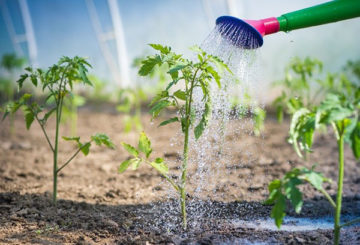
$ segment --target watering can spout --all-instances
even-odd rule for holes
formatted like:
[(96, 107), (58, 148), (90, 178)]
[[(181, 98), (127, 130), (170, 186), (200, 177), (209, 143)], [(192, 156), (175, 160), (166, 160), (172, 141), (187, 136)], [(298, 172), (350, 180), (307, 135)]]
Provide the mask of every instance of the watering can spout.
[(247, 49), (254, 49), (262, 46), (263, 42), (263, 36), (282, 31), (287, 32), (298, 29), (340, 21), (360, 16), (360, 0), (334, 0), (329, 2), (296, 11), (281, 15), (280, 17), (272, 17), (260, 20), (243, 20), (229, 16), (221, 16), (216, 21), (220, 34), (229, 40), (233, 45)]

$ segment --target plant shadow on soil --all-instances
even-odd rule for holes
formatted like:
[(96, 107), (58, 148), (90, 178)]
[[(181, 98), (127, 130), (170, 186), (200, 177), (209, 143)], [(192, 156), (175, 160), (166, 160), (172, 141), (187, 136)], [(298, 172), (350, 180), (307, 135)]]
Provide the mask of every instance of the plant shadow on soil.
[[(321, 229), (309, 231), (299, 231), (295, 232), (253, 228), (244, 226), (235, 226), (232, 220), (243, 220), (248, 222), (269, 218), (271, 206), (265, 206), (258, 202), (211, 202), (202, 203), (203, 207), (208, 205), (217, 212), (199, 217), (190, 212), (190, 226), (188, 232), (183, 232), (180, 226), (169, 229), (166, 224), (168, 217), (161, 218), (166, 212), (167, 205), (178, 205), (175, 201), (168, 203), (158, 203), (127, 205), (116, 205), (92, 204), (60, 199), (56, 207), (52, 205), (50, 193), (38, 194), (26, 194), (22, 195), (17, 192), (0, 193), (0, 210), (1, 216), (0, 225), (1, 229), (8, 229), (5, 236), (0, 238), (0, 243), (26, 243), (49, 244), (66, 243), (89, 244), (95, 243), (110, 244), (144, 244), (148, 243), (163, 244), (295, 244), (332, 244), (332, 230), (326, 229)], [(287, 212), (290, 216), (299, 217), (317, 218), (331, 214), (331, 208), (322, 197), (316, 197), (305, 202), (303, 211), (301, 215), (297, 215), (292, 211)], [(344, 197), (344, 215), (360, 216), (360, 199), (356, 197)], [(343, 230), (343, 238), (344, 244), (355, 244), (352, 242), (360, 242), (360, 226), (355, 226)], [(172, 217), (174, 222), (181, 225), (179, 217)], [(193, 220), (195, 216), (198, 225), (195, 226)]]

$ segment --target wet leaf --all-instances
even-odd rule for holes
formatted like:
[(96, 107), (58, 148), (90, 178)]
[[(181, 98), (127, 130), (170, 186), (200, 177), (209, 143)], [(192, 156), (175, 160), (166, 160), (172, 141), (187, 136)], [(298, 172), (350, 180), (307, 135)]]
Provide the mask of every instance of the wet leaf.
[(147, 159), (149, 157), (152, 151), (151, 144), (150, 140), (148, 138), (144, 132), (143, 131), (140, 135), (139, 143), (138, 144), (138, 148), (141, 152), (145, 153)]
[(127, 151), (132, 155), (135, 157), (138, 157), (139, 155), (139, 153), (137, 149), (130, 145), (123, 142), (121, 144), (124, 148)]

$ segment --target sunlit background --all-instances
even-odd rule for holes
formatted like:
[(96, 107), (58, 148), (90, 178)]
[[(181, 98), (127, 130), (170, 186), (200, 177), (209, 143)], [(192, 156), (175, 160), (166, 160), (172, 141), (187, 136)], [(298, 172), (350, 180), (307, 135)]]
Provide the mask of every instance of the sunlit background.
[[(307, 1), (295, 0), (291, 1), (279, 0), (274, 1), (258, 0), (183, 0), (179, 1), (171, 0), (74, 0), (70, 1), (58, 0), (0, 0), (0, 56), (6, 53), (16, 53), (21, 56), (25, 56), (31, 65), (42, 67), (46, 67), (55, 62), (63, 55), (72, 56), (76, 55), (88, 57), (93, 67), (92, 73), (112, 84), (122, 86), (130, 86), (139, 81), (136, 77), (136, 69), (132, 67), (133, 60), (137, 57), (149, 54), (148, 43), (159, 43), (169, 45), (178, 52), (189, 54), (188, 47), (196, 44), (200, 45), (214, 27), (216, 18), (222, 15), (231, 15), (246, 19), (257, 19), (280, 15), (288, 12), (318, 4), (327, 1)], [(339, 70), (347, 61), (358, 58), (360, 53), (359, 36), (360, 18), (294, 31), (290, 33), (278, 33), (264, 38), (264, 43), (259, 55), (262, 68), (257, 71), (265, 88), (272, 81), (280, 78), (285, 65), (294, 56), (304, 57), (309, 56), (323, 60), (325, 69), (329, 71)]]

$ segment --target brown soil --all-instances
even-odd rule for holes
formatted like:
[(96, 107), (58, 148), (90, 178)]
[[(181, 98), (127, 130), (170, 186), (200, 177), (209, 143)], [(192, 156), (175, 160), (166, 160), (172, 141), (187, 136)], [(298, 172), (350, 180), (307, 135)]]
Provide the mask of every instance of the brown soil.
[[(209, 153), (216, 163), (211, 163), (203, 177), (197, 173), (199, 166), (193, 164), (189, 171), (189, 230), (183, 233), (179, 224), (178, 205), (170, 188), (156, 171), (145, 165), (140, 167), (137, 171), (129, 170), (122, 174), (117, 173), (118, 165), (129, 156), (119, 145), (123, 141), (136, 145), (139, 133), (124, 134), (122, 128), (122, 115), (106, 112), (98, 112), (83, 110), (79, 115), (79, 134), (85, 142), (95, 132), (103, 132), (109, 135), (118, 146), (116, 150), (107, 149), (94, 146), (87, 157), (80, 155), (60, 173), (58, 188), (58, 203), (56, 207), (51, 204), (52, 181), (52, 156), (40, 129), (35, 123), (30, 131), (26, 131), (22, 115), (17, 115), (15, 122), (16, 133), (10, 135), (8, 119), (0, 124), (0, 243), (21, 244), (25, 243), (48, 244), (76, 243), (81, 244), (154, 244), (162, 243), (167, 244), (245, 244), (249, 242), (264, 242), (268, 244), (331, 244), (332, 230), (319, 230), (294, 232), (263, 230), (235, 226), (230, 222), (235, 219), (250, 220), (268, 218), (272, 207), (261, 205), (268, 195), (267, 184), (275, 178), (279, 178), (287, 171), (295, 166), (310, 166), (314, 163), (318, 163), (317, 169), (323, 172), (326, 177), (337, 180), (337, 148), (332, 135), (317, 135), (314, 147), (314, 152), (308, 161), (300, 160), (286, 141), (288, 126), (288, 121), (280, 125), (273, 119), (267, 119), (265, 133), (260, 138), (249, 133), (250, 121), (231, 121), (223, 146), (223, 156), (215, 158), (218, 151)], [(165, 157), (170, 164), (170, 170), (176, 177), (179, 172), (178, 164), (181, 157), (181, 135), (176, 124), (158, 128), (159, 119), (151, 124), (149, 116), (143, 116), (145, 131), (153, 142), (154, 157)], [(343, 214), (360, 216), (360, 167), (353, 158), (350, 149), (346, 149), (346, 160)], [(309, 186), (301, 187), (306, 192), (304, 207), (300, 216), (289, 209), (288, 214), (292, 216), (313, 218), (332, 215), (332, 208), (320, 195)], [(342, 240), (344, 244), (353, 244), (360, 243), (360, 226), (353, 226), (342, 231)], [(60, 160), (64, 161), (75, 149), (72, 144), (61, 140)], [(336, 180), (325, 186), (331, 195), (335, 194)], [(61, 135), (69, 135), (66, 126)], [(191, 152), (194, 158), (198, 157), (199, 152)], [(204, 190), (198, 191), (200, 185)]]

